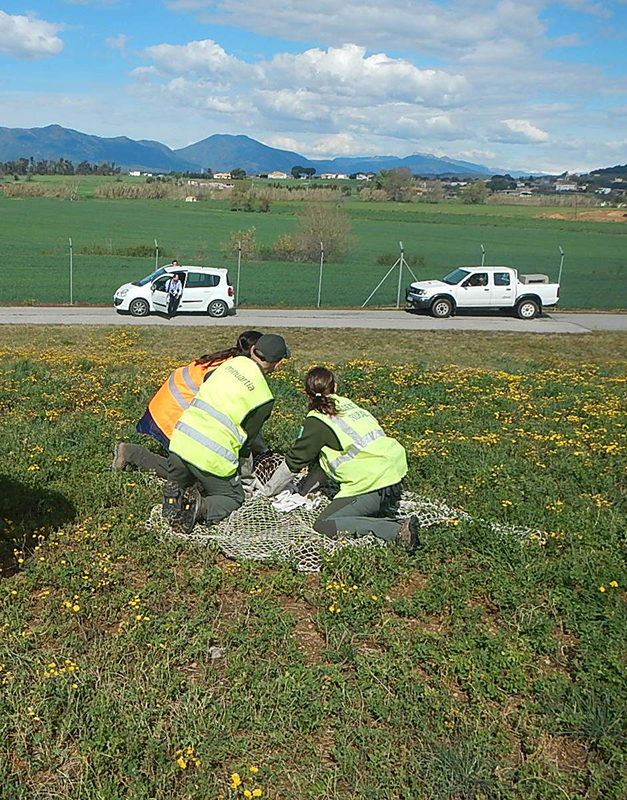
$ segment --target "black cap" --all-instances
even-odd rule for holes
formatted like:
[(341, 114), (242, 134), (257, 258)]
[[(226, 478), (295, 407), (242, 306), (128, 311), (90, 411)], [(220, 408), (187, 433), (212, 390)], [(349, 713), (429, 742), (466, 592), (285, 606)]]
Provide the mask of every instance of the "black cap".
[(254, 352), (261, 360), (271, 363), (275, 363), (285, 358), (289, 358), (291, 354), (282, 336), (273, 334), (263, 334), (254, 345)]

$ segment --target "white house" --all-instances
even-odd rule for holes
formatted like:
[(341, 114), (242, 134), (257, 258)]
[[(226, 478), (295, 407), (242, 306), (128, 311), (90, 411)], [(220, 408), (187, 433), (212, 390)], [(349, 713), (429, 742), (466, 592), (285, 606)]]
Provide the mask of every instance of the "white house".
[(268, 174), (268, 179), (287, 179), (290, 177), (287, 173), (280, 171), (274, 171), (269, 173)]
[(555, 192), (577, 191), (578, 187), (576, 183), (573, 183), (556, 181), (555, 186)]
[(221, 180), (230, 180), (231, 176), (231, 172), (220, 172), (218, 173), (214, 173), (213, 177), (216, 179)]
[(141, 171), (137, 170), (132, 170), (134, 171), (129, 171), (129, 176), (138, 177), (139, 177), (142, 175)]

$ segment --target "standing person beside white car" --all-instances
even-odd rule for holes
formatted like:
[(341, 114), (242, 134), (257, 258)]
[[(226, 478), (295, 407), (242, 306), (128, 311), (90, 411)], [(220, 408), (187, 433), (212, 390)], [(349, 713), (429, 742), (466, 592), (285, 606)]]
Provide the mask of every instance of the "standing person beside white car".
[(234, 293), (227, 269), (215, 267), (168, 265), (157, 269), (149, 275), (139, 280), (126, 283), (118, 288), (114, 296), (114, 307), (118, 313), (128, 313), (137, 317), (147, 316), (152, 312), (168, 313), (169, 297), (166, 288), (170, 279), (176, 273), (180, 276), (182, 285), (182, 297), (179, 307), (181, 311), (203, 313), (216, 318), (222, 318), (234, 312)]
[[(176, 313), (180, 304), (183, 292), (183, 284), (179, 274), (175, 273), (166, 283), (165, 290), (168, 296), (168, 307), (167, 316), (170, 320)], [(172, 265), (178, 267), (178, 262), (173, 260)]]

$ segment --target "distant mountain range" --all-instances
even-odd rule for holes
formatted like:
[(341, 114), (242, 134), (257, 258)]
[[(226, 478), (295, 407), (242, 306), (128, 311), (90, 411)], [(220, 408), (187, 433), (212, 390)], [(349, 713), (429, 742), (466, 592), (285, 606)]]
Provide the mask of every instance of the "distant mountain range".
[(250, 174), (266, 173), (275, 170), (289, 173), (294, 166), (313, 167), (319, 172), (377, 172), (382, 168), (409, 167), (414, 173), (428, 175), (491, 175), (495, 172), (484, 165), (418, 153), (404, 158), (392, 156), (360, 157), (341, 157), (330, 160), (311, 160), (297, 153), (268, 146), (244, 135), (215, 134), (192, 145), (176, 150), (156, 141), (131, 139), (126, 137), (105, 138), (80, 132), (57, 125), (52, 125), (41, 128), (22, 129), (0, 127), (0, 162), (32, 157), (36, 160), (64, 158), (76, 164), (82, 161), (93, 163), (113, 162), (123, 168), (156, 172), (185, 171), (197, 172), (209, 168), (215, 172), (228, 171), (240, 167)]

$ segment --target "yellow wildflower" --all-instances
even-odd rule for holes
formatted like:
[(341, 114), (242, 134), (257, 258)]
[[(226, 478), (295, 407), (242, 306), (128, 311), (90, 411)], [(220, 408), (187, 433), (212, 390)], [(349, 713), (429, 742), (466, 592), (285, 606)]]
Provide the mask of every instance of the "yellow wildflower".
[(241, 785), (242, 781), (240, 776), (238, 772), (231, 774), (231, 778), (230, 776), (232, 787), (234, 789), (236, 789)]

